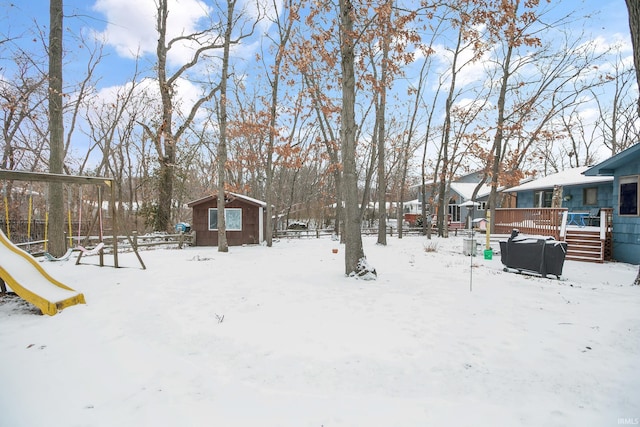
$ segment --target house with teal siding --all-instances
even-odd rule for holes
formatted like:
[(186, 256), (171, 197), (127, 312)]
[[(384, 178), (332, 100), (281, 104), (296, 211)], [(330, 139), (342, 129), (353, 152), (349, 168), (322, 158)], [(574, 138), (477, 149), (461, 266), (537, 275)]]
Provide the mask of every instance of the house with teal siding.
[(516, 194), (516, 208), (545, 208), (552, 207), (553, 192), (555, 187), (562, 187), (562, 193), (561, 206), (571, 211), (578, 211), (587, 212), (593, 209), (613, 207), (613, 176), (585, 176), (584, 172), (590, 168), (586, 166), (568, 169), (537, 179), (531, 180), (520, 185), (503, 190), (507, 193)]
[(501, 230), (505, 227), (513, 227), (512, 223), (520, 221), (517, 228), (526, 233), (551, 235), (560, 240), (566, 241), (568, 245), (565, 259), (588, 262), (602, 262), (615, 259), (612, 247), (612, 231), (611, 222), (614, 203), (612, 176), (585, 176), (584, 172), (590, 168), (585, 166), (565, 170), (523, 183), (515, 187), (503, 190), (504, 194), (510, 194), (512, 201), (515, 197), (515, 209), (500, 209), (496, 211), (495, 226), (496, 230)]
[(613, 231), (613, 258), (619, 261), (635, 264), (640, 264), (640, 213), (639, 209), (640, 201), (640, 142), (633, 146), (590, 168), (585, 171), (584, 175), (588, 177), (613, 177), (612, 196), (613, 215), (612, 219)]

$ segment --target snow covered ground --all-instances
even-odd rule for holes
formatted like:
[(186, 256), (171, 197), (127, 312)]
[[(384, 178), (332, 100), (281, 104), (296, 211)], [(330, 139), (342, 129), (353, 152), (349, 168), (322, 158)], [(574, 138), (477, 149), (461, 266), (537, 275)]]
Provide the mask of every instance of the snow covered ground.
[[(281, 240), (272, 247), (232, 247), (226, 255), (213, 248), (163, 249), (140, 252), (148, 268), (142, 271), (133, 254), (120, 254), (121, 269), (74, 265), (74, 261), (42, 264), (53, 277), (86, 295), (87, 305), (70, 307), (54, 317), (38, 315), (33, 307), (12, 296), (0, 300), (0, 425), (9, 427), (128, 426), (392, 427), (397, 426), (616, 426), (640, 421), (640, 288), (631, 286), (638, 266), (615, 263), (595, 264), (566, 261), (561, 281), (503, 272), (499, 254), (488, 260), (462, 256), (462, 237), (427, 240), (421, 236), (389, 237), (388, 246), (375, 245), (375, 237), (365, 237), (365, 252), (380, 276), (375, 282), (344, 278), (344, 246), (334, 255), (330, 249), (340, 246), (329, 239)], [(436, 252), (424, 251), (428, 244), (437, 245)]]

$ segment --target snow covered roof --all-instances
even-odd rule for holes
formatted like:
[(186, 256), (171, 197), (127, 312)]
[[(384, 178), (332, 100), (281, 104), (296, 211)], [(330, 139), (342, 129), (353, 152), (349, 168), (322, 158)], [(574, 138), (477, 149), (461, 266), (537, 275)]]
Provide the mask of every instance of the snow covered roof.
[[(266, 202), (244, 195), (227, 191), (226, 195), (234, 198), (243, 200), (249, 203), (264, 207), (266, 207)], [(193, 207), (191, 206), (197, 205), (206, 201), (211, 200), (217, 197), (217, 192), (212, 194), (196, 200), (192, 201), (187, 204), (188, 207)]]
[(231, 192), (227, 192), (227, 194), (234, 196), (233, 197), (241, 199), (261, 206), (266, 207), (266, 202), (247, 196), (236, 193)]
[[(478, 183), (472, 183), (452, 182), (450, 185), (451, 190), (456, 192), (465, 200), (471, 200), (474, 190)], [(489, 194), (491, 189), (490, 185), (483, 184), (477, 193), (476, 198), (481, 198)]]
[(586, 166), (568, 169), (567, 169), (560, 172), (548, 175), (544, 177), (527, 182), (521, 185), (505, 189), (504, 192), (513, 192), (544, 189), (553, 189), (555, 185), (566, 186), (592, 184), (611, 182), (613, 181), (613, 177), (607, 176), (586, 176), (582, 174), (590, 167)]

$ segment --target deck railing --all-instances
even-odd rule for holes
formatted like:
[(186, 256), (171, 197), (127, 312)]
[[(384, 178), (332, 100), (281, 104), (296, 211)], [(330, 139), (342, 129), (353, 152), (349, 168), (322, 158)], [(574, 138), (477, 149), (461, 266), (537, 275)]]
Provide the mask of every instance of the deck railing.
[(562, 222), (563, 212), (567, 211), (567, 208), (505, 208), (496, 210), (494, 221), (494, 233), (501, 234), (509, 234), (514, 229), (518, 229), (522, 234), (551, 236), (560, 241), (560, 228)]

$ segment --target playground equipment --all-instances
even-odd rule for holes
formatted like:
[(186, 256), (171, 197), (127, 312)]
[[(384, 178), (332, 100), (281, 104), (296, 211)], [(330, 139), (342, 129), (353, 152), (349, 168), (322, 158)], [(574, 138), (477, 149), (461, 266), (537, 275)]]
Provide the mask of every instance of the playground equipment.
[(49, 275), (35, 258), (11, 242), (0, 229), (0, 283), (5, 292), (5, 283), (19, 296), (39, 308), (43, 314), (54, 315), (65, 308), (77, 304), (85, 304), (84, 295), (66, 286)]
[(63, 261), (68, 260), (73, 252), (73, 248), (68, 248), (64, 255), (60, 257), (55, 257), (47, 252), (44, 252), (44, 257), (49, 261), (55, 262), (58, 261)]
[[(76, 248), (80, 253), (75, 264), (79, 265), (81, 260), (84, 255), (100, 255), (101, 261), (102, 262), (104, 243), (102, 209), (102, 195), (101, 188), (98, 186), (98, 208), (84, 240), (82, 244), (80, 244), (81, 229), (80, 227), (81, 221), (79, 221), (78, 236), (78, 243)], [(88, 249), (85, 247), (89, 241), (89, 236), (92, 232), (96, 222), (98, 222), (98, 243), (94, 248)], [(79, 209), (79, 215), (81, 219), (82, 209)], [(82, 192), (80, 192), (80, 198), (82, 204)]]
[[(95, 252), (100, 256), (99, 263), (100, 267), (105, 266), (104, 259), (104, 249), (110, 249), (113, 256), (113, 267), (119, 268), (118, 255), (118, 213), (116, 207), (113, 179), (104, 177), (75, 176), (69, 175), (18, 171), (0, 170), (0, 180), (5, 181), (4, 189), (5, 205), (5, 214), (8, 222), (8, 205), (6, 201), (7, 196), (6, 187), (6, 181), (17, 181), (58, 183), (84, 185), (90, 184), (98, 186), (98, 211), (95, 218), (99, 221), (100, 235), (100, 247), (96, 247), (88, 250), (78, 243), (78, 247), (79, 255), (76, 264), (79, 264), (82, 256)], [(112, 244), (108, 247), (102, 241), (102, 188), (105, 186), (110, 189), (110, 208), (112, 221), (113, 235)], [(134, 252), (143, 269), (147, 268), (146, 267), (130, 237), (127, 233), (126, 237), (129, 241)], [(69, 207), (68, 212), (68, 217), (70, 218), (71, 209)], [(66, 254), (61, 257), (55, 259), (62, 259)], [(68, 237), (72, 237), (70, 231)], [(49, 255), (49, 258), (56, 258)], [(69, 218), (69, 228), (71, 223)], [(9, 236), (9, 229), (7, 233)]]
[[(42, 200), (47, 199), (42, 197), (42, 193), (33, 187), (31, 182), (28, 186), (21, 186), (15, 187), (4, 180), (2, 184), (2, 202), (4, 213), (3, 217), (0, 221), (4, 223), (5, 234), (20, 247), (24, 248), (28, 252), (42, 250), (43, 244), (46, 251), (46, 202), (43, 209)], [(21, 212), (27, 219), (10, 222), (10, 205), (14, 205), (13, 210)], [(24, 201), (23, 205), (10, 202), (17, 199), (13, 196), (17, 194)], [(43, 210), (45, 212), (45, 217), (43, 221), (42, 214)], [(15, 235), (14, 235), (12, 228), (15, 228)]]

